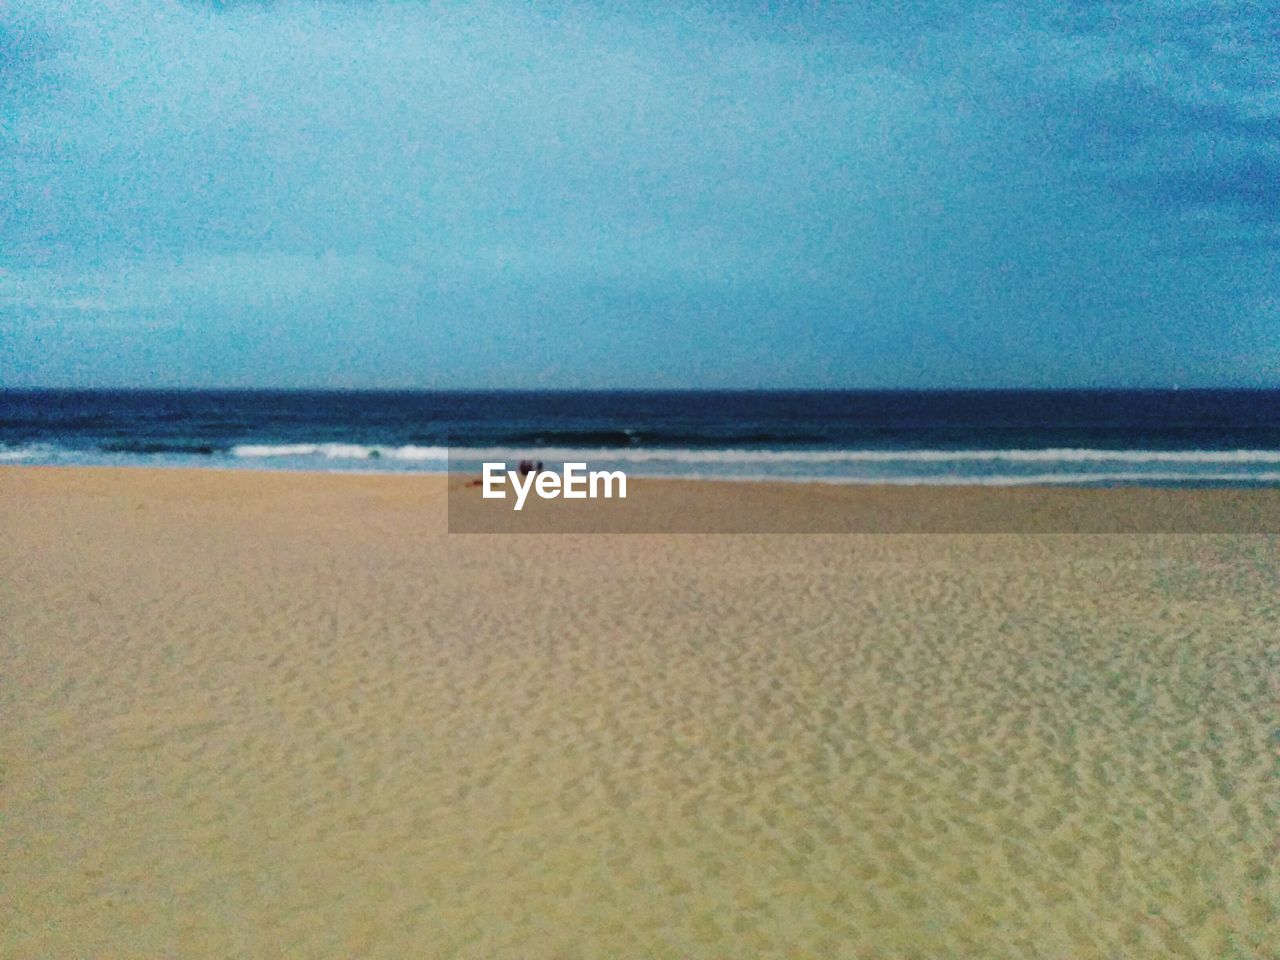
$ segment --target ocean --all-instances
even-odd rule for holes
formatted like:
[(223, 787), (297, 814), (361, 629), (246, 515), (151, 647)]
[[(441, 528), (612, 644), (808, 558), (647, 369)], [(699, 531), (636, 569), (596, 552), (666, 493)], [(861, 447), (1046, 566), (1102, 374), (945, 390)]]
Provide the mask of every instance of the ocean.
[(1280, 485), (1280, 391), (853, 391), (705, 392), (675, 391), (542, 392), (82, 391), (0, 391), (0, 463), (408, 472), (478, 471), (483, 460), (541, 459), (548, 467), (574, 460), (635, 475), (897, 484)]

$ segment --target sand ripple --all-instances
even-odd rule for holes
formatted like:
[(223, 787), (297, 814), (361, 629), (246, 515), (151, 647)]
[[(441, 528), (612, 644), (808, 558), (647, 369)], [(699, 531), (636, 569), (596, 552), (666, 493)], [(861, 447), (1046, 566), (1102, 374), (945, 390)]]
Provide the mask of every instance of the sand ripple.
[(216, 482), (6, 481), (0, 566), (4, 857), (0, 869), (0, 954), (9, 957), (972, 957), (1267, 957), (1280, 923), (1275, 759), (1280, 553), (1275, 539), (1234, 537), (441, 537), (440, 492), (397, 479), (237, 477), (234, 497)]

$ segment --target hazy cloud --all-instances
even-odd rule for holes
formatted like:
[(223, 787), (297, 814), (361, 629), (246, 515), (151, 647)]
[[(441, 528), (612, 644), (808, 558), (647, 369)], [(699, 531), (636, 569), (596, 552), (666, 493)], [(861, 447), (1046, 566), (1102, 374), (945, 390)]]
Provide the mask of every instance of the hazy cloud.
[[(1262, 4), (937, 4), (908, 15), (887, 4), (687, 4), (677, 10), (591, 2), (546, 9), (516, 3), (101, 3), (18, 0), (0, 14), (0, 383), (199, 383), (447, 385), (886, 385), (1276, 383), (1280, 332), (1276, 311), (1280, 104), (1276, 15)], [(103, 351), (103, 332), (130, 324), (137, 334)]]

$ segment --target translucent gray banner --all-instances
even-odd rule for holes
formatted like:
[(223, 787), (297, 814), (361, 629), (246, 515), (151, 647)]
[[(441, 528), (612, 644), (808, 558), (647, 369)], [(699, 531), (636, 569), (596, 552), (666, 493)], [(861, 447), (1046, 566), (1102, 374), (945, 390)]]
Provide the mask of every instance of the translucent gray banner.
[(934, 533), (1103, 534), (1280, 533), (1280, 488), (1273, 486), (1016, 485), (998, 486), (939, 481), (916, 485), (667, 478), (629, 475), (614, 464), (595, 466), (588, 461), (539, 463), (536, 450), (522, 461), (450, 459), (448, 479), (448, 530), (457, 534), (643, 533)]

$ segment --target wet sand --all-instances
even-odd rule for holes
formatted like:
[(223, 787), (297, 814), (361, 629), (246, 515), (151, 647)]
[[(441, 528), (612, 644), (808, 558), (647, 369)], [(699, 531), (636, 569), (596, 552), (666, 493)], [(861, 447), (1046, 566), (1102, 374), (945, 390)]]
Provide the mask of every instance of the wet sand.
[[(1280, 537), (1255, 535), (447, 535), (443, 478), (7, 467), (0, 485), (0, 957), (365, 957), (1264, 958), (1275, 948), (1280, 909), (1276, 744), (1280, 667)], [(723, 484), (695, 488), (763, 525), (768, 511), (827, 524), (881, 493)], [(1249, 510), (1275, 530), (1269, 492), (1193, 491), (1204, 514)], [(1159, 492), (1130, 492), (1125, 516), (1164, 510)], [(928, 491), (936, 510), (965, 510), (964, 492)], [(681, 485), (654, 486), (652, 504), (690, 495)]]

